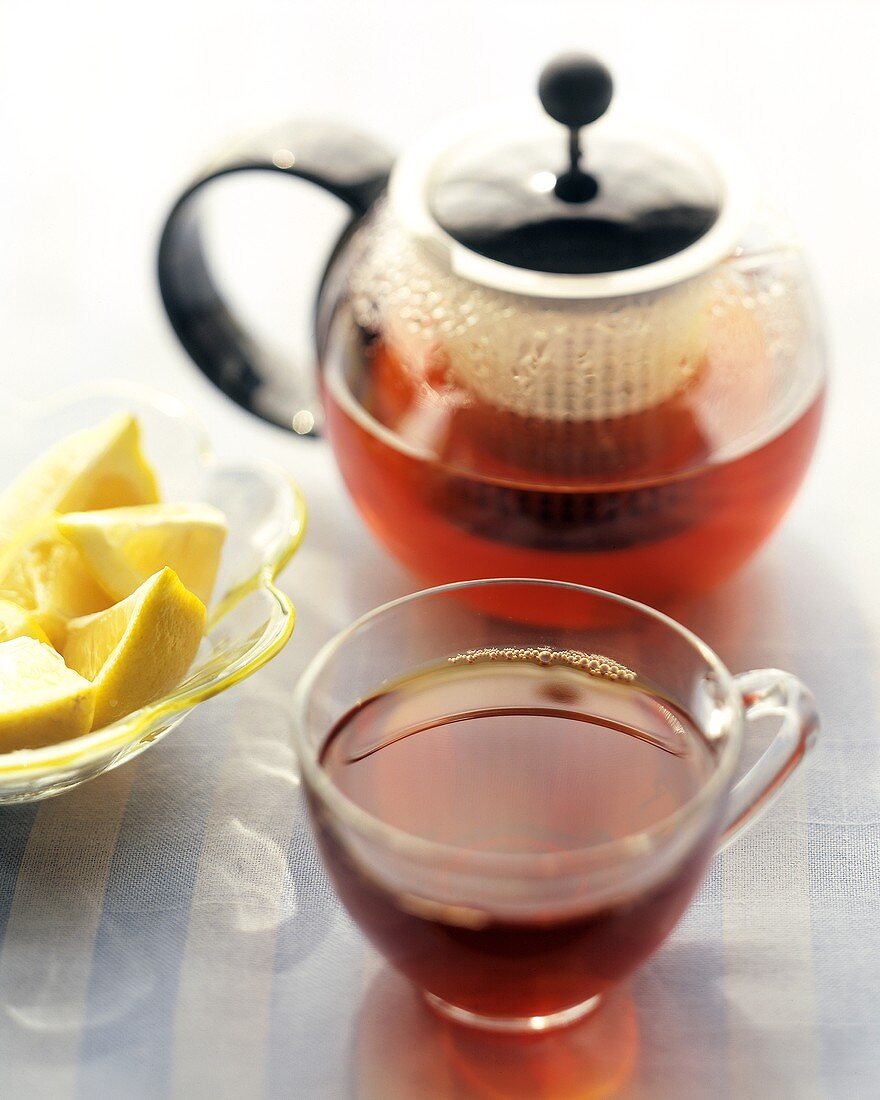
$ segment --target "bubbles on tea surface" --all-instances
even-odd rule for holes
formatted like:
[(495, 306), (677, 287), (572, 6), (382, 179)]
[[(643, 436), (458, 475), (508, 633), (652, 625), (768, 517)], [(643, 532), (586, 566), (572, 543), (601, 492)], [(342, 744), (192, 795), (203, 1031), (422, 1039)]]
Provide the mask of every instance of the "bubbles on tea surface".
[(594, 653), (586, 653), (570, 649), (558, 650), (547, 647), (478, 647), (448, 658), (451, 665), (463, 665), (484, 662), (524, 662), (535, 663), (545, 667), (561, 665), (583, 671), (594, 677), (627, 683), (635, 681), (636, 675), (632, 670), (608, 657)]

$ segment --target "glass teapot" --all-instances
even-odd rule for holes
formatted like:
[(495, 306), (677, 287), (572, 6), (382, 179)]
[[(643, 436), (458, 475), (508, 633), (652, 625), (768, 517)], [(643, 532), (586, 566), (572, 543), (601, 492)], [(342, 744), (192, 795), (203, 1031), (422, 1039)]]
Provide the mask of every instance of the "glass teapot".
[[(778, 523), (802, 479), (817, 437), (824, 395), (824, 355), (817, 309), (800, 250), (781, 220), (757, 203), (745, 169), (729, 151), (664, 130), (630, 125), (610, 110), (612, 79), (596, 59), (572, 54), (550, 63), (539, 78), (540, 107), (469, 113), (430, 132), (395, 161), (374, 142), (340, 128), (297, 123), (217, 162), (185, 191), (167, 219), (159, 250), (159, 286), (174, 329), (196, 364), (236, 403), (304, 436), (326, 431), (349, 490), (374, 534), (406, 565), (431, 584), (488, 576), (533, 576), (587, 583), (656, 604), (710, 588), (745, 562)], [(353, 216), (333, 252), (317, 293), (316, 338), (319, 383), (270, 357), (240, 325), (216, 288), (201, 248), (196, 195), (218, 176), (251, 169), (276, 171), (316, 183), (349, 204)]]

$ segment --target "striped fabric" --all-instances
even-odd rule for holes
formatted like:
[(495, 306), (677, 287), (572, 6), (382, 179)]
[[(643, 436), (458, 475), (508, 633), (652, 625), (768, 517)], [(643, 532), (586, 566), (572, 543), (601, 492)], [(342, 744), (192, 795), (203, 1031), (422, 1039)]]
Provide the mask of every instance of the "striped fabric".
[[(321, 605), (318, 595), (330, 569), (318, 546), (305, 549), (290, 586), (300, 605), (300, 628), (287, 652), (254, 679), (198, 710), (168, 739), (130, 764), (64, 797), (0, 814), (0, 1095), (66, 1098), (300, 1098), (318, 1100), (618, 1095), (663, 1100), (675, 1098), (874, 1098), (880, 1088), (880, 870), (878, 863), (880, 768), (875, 647), (851, 594), (826, 564), (787, 537), (719, 597), (681, 616), (711, 643), (734, 670), (771, 664), (789, 668), (816, 689), (824, 723), (822, 740), (802, 779), (743, 839), (716, 860), (694, 904), (669, 942), (593, 1024), (520, 1051), (509, 1045), (484, 1056), (456, 1048), (363, 943), (331, 892), (312, 845), (284, 724), (288, 687), (320, 641), (365, 606), (394, 593), (349, 583)], [(387, 565), (387, 586), (406, 583)], [(816, 625), (835, 631), (832, 647)]]

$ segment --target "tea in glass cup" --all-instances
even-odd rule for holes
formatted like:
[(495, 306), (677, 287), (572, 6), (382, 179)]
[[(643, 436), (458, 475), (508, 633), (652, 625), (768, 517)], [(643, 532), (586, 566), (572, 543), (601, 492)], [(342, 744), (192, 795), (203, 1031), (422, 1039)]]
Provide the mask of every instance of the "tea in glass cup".
[[(808, 691), (787, 674), (765, 670), (734, 679), (706, 647), (676, 623), (640, 605), (598, 591), (554, 582), (498, 580), (431, 590), (397, 601), (361, 619), (317, 656), (296, 692), (295, 739), (321, 850), (338, 893), (358, 925), (390, 962), (418, 986), (436, 1010), (461, 1022), (504, 1031), (539, 1030), (581, 1018), (661, 944), (688, 905), (714, 852), (778, 789), (810, 745), (817, 722)], [(582, 625), (550, 630), (471, 609), (457, 589), (477, 585), (504, 590), (499, 606), (514, 606), (520, 598), (564, 600), (582, 616)], [(755, 768), (732, 787), (746, 720), (771, 712), (783, 718), (778, 734)], [(614, 625), (598, 626), (597, 602), (615, 604)]]

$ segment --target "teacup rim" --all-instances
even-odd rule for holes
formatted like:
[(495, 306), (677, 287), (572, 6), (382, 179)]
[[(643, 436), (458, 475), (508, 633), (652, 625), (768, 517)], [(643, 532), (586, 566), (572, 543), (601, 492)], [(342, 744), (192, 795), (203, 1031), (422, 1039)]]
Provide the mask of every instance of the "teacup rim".
[[(625, 596), (592, 586), (545, 578), (495, 577), (453, 582), (412, 592), (384, 603), (363, 614), (327, 641), (309, 662), (294, 690), (290, 711), (294, 748), (308, 785), (346, 826), (399, 854), (439, 860), (465, 859), (469, 867), (482, 873), (528, 878), (534, 873), (560, 875), (586, 869), (585, 864), (606, 865), (644, 857), (656, 848), (659, 837), (671, 837), (706, 804), (712, 804), (720, 792), (730, 787), (742, 744), (744, 721), (743, 703), (733, 675), (713, 649), (694, 632), (660, 610)], [(696, 650), (716, 675), (732, 708), (730, 730), (716, 767), (698, 790), (687, 802), (641, 831), (598, 844), (552, 853), (512, 853), (482, 852), (421, 837), (390, 824), (361, 807), (342, 792), (319, 763), (320, 746), (313, 751), (305, 738), (305, 710), (314, 682), (349, 638), (369, 623), (406, 604), (445, 593), (500, 584), (543, 585), (571, 590), (611, 601), (654, 620), (675, 632)]]

